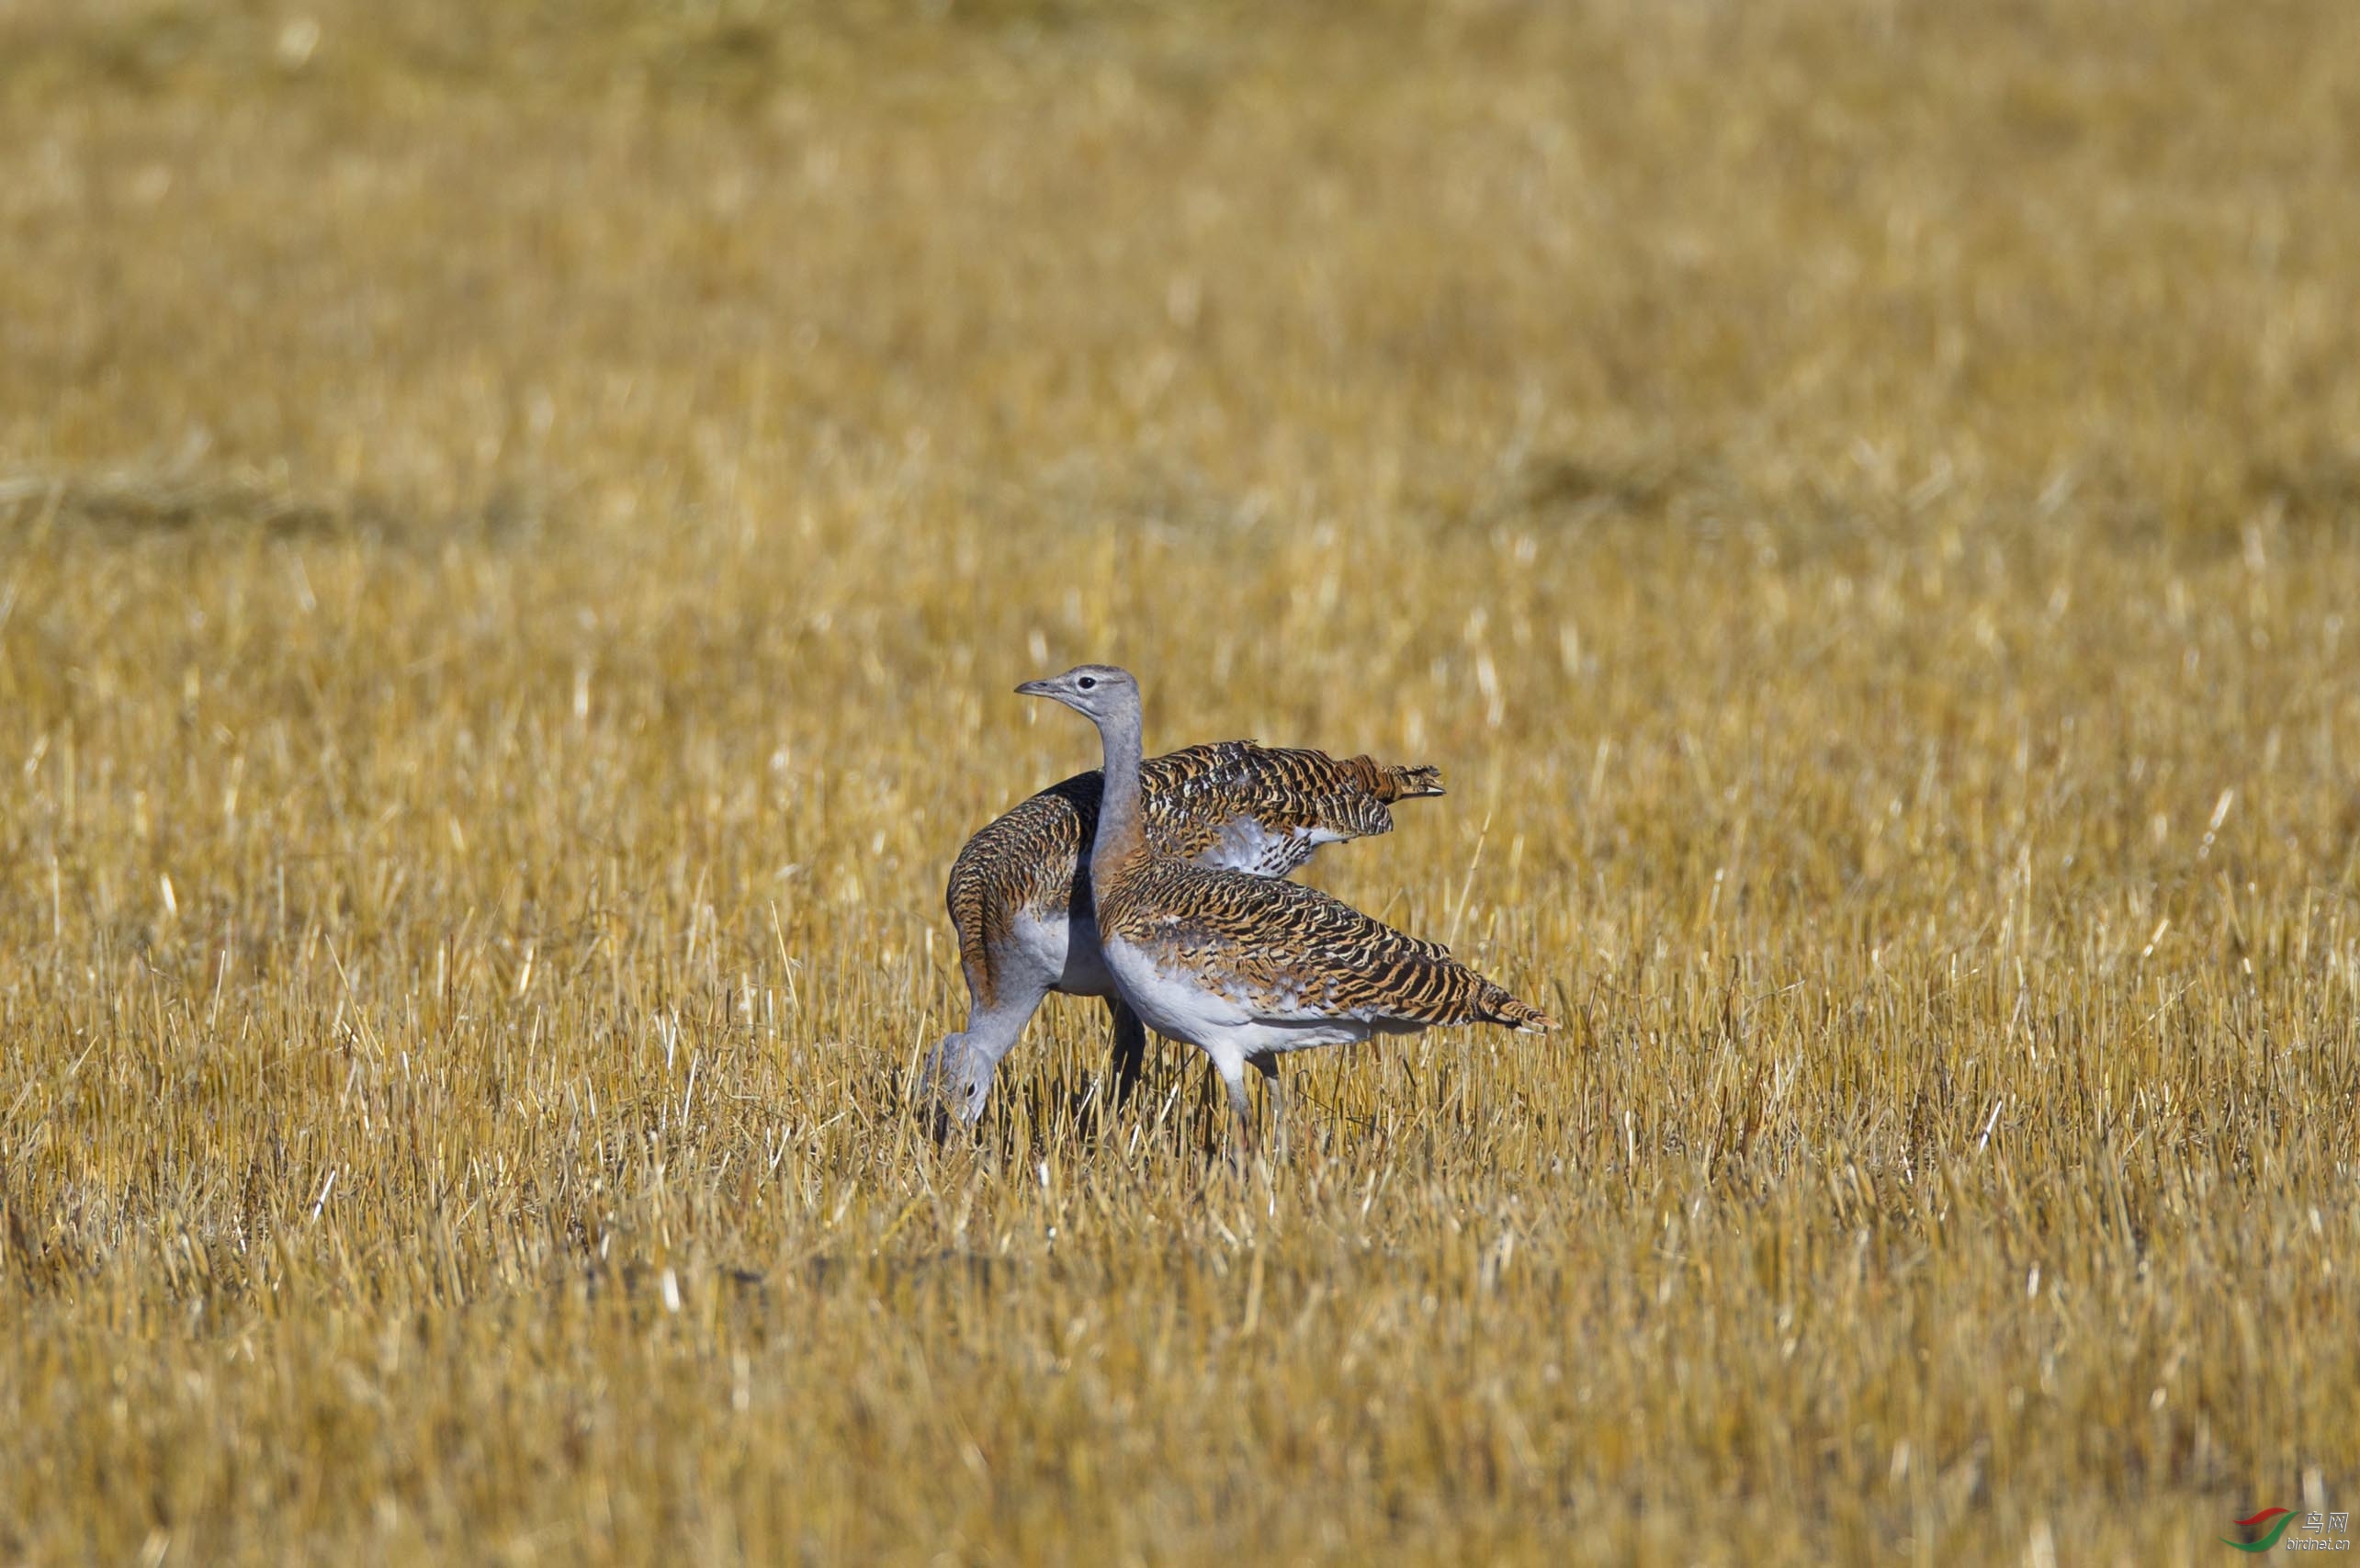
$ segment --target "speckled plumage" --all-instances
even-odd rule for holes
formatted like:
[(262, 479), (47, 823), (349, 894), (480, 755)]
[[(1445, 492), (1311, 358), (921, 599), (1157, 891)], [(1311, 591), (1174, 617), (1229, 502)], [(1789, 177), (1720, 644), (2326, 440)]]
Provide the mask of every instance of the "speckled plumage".
[(1282, 1026), (1341, 1019), (1385, 1031), (1485, 1022), (1519, 1029), (1549, 1029), (1552, 1021), (1454, 958), (1443, 945), (1401, 932), (1316, 888), (1260, 879), (1148, 853), (1115, 870), (1098, 911), (1102, 942), (1123, 942), (1164, 970), (1182, 971), (1264, 1022)]
[[(1114, 1020), (1118, 1081), (1135, 1075), (1144, 1038), (1138, 1020), (1118, 997), (1099, 947), (1090, 864), (1104, 778), (1094, 770), (1062, 781), (1021, 803), (971, 837), (954, 863), (945, 897), (971, 998), (968, 1027), (938, 1046), (934, 1065), (963, 1117), (979, 1114), (994, 1069), (1048, 990), (1105, 997)], [(1438, 769), (1234, 740), (1189, 747), (1142, 763), (1142, 829), (1159, 854), (1220, 867), (1250, 879), (1285, 876), (1307, 863), (1322, 844), (1389, 832), (1395, 801), (1444, 794)]]
[[(1284, 877), (1308, 862), (1320, 845), (1392, 831), (1392, 802), (1444, 794), (1437, 767), (1380, 763), (1365, 755), (1338, 760), (1316, 750), (1263, 747), (1252, 741), (1234, 740), (1192, 746), (1143, 762), (1144, 829), (1159, 854), (1203, 861), (1265, 877)], [(1095, 770), (1063, 780), (1030, 797), (973, 835), (954, 862), (945, 896), (968, 982), (977, 1002), (989, 1006), (999, 990), (989, 955), (1003, 944), (1021, 911), (1049, 917), (1091, 902), (1088, 852), (1095, 833), (1103, 774)]]

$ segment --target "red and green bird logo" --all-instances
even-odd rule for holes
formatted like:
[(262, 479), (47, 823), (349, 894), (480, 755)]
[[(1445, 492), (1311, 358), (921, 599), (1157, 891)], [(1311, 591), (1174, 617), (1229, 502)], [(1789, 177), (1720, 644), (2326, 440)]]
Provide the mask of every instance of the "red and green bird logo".
[(2219, 1538), (2223, 1543), (2241, 1551), (2253, 1553), (2265, 1552), (2274, 1548), (2295, 1517), (2290, 1510), (2280, 1507), (2264, 1508), (2246, 1518), (2232, 1521), (2241, 1529), (2253, 1529), (2268, 1524), (2266, 1532), (2251, 1542), (2232, 1540), (2228, 1538)]

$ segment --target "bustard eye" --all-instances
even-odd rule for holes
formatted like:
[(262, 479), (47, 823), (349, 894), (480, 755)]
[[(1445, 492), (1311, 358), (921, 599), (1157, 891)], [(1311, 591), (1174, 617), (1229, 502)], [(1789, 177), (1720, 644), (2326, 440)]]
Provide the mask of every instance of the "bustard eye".
[(1097, 682), (1094, 677), (1082, 677), (1077, 682), (1081, 690), (1093, 690)]

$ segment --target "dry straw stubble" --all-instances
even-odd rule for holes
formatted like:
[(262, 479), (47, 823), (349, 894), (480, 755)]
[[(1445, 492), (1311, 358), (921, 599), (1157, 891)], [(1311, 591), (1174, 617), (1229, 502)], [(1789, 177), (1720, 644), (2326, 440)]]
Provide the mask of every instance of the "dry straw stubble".
[[(1444, 6), (1327, 14), (1003, 6), (924, 16), (776, 6), (374, 7), (339, 0), (295, 16), (125, 3), (19, 8), (0, 36), (0, 1559), (1276, 1558), (2210, 1561), (2231, 1517), (2352, 1494), (2360, 910), (2354, 894), (2360, 387), (2343, 289), (2360, 213), (2340, 159), (2360, 39), (2344, 7)], [(1451, 796), (1321, 866), (1327, 886), (1462, 952), (1568, 1022), (1552, 1042), (1464, 1031), (1293, 1065), (1293, 1158), (1265, 1187), (1223, 1178), (1203, 1069), (1166, 1050), (1135, 1108), (1103, 1111), (1098, 1010), (1053, 1005), (1011, 1066), (982, 1142), (937, 1151), (903, 1113), (903, 1074), (957, 1012), (940, 877), (974, 823), (1089, 759), (1088, 738), (1002, 694), (1080, 658), (1119, 658), (1148, 679), (1151, 743), (1239, 734), (1441, 762)]]

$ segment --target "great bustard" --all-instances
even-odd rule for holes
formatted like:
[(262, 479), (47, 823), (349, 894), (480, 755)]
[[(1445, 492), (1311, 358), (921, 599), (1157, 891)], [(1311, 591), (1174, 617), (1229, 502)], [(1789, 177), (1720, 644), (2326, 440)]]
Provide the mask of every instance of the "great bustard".
[[(1049, 991), (1105, 998), (1114, 1024), (1116, 1085), (1126, 1089), (1138, 1073), (1145, 1034), (1138, 1018), (1121, 999), (1101, 955), (1092, 894), (1090, 849), (1097, 829), (1103, 775), (1095, 770), (1066, 780), (1021, 803), (970, 838), (953, 864), (946, 898), (971, 998), (967, 1026), (938, 1044), (928, 1072), (962, 1120), (979, 1117), (998, 1066)], [(1160, 853), (1261, 877), (1283, 877), (1308, 862), (1323, 844), (1390, 832), (1394, 801), (1444, 794), (1436, 767), (1381, 763), (1362, 755), (1340, 760), (1314, 750), (1266, 748), (1248, 740), (1194, 746), (1145, 761), (1137, 770), (1142, 829)]]
[(1146, 829), (1142, 802), (1142, 720), (1138, 686), (1128, 671), (1088, 664), (1054, 679), (1026, 682), (1017, 692), (1062, 702), (1097, 723), (1105, 752), (1103, 796), (1096, 823), (1090, 873), (1101, 951), (1118, 994), (1148, 1027), (1205, 1051), (1224, 1081), (1243, 1137), (1251, 1144), (1252, 1122), (1242, 1074), (1248, 1062), (1276, 1088), (1276, 1058), (1281, 1053), (1442, 1026), (1485, 1021), (1537, 1032), (1554, 1028), (1552, 1019), (1451, 957), (1445, 947), (1404, 934), (1311, 887), (1199, 864), (1159, 852)]

